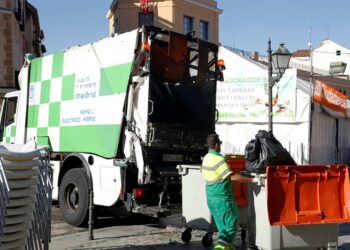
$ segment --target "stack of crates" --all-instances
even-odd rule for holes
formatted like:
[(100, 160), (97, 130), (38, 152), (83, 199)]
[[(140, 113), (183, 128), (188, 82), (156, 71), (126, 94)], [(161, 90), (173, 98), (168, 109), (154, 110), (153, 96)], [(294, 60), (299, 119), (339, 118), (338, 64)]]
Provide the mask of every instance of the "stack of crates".
[(32, 144), (25, 145), (13, 144), (2, 144), (0, 147), (0, 199), (7, 198), (0, 203), (1, 210), (0, 215), (0, 249), (49, 249), (49, 245), (51, 234), (51, 215), (52, 173), (49, 161), (49, 155), (46, 148), (37, 148)]

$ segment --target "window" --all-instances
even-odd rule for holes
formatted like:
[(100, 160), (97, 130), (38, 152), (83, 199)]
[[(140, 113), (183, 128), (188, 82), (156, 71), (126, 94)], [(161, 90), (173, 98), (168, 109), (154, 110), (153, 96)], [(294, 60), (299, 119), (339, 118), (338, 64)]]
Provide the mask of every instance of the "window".
[(3, 140), (4, 132), (5, 127), (10, 125), (14, 123), (16, 118), (16, 117), (17, 97), (9, 97), (11, 98), (4, 99), (2, 107), (3, 108), (1, 117), (0, 134), (0, 141), (2, 141)]
[(154, 14), (153, 12), (149, 12), (146, 14), (142, 12), (139, 12), (139, 27), (144, 26), (154, 25)]
[(340, 56), (341, 54), (341, 50), (337, 50), (336, 53), (337, 56)]
[(184, 16), (183, 21), (183, 30), (184, 34), (186, 34), (192, 31), (193, 31), (194, 28), (193, 23), (193, 18), (188, 16)]
[(114, 21), (113, 26), (114, 30), (113, 31), (114, 34), (118, 34), (119, 32), (119, 11), (114, 17)]
[(4, 125), (7, 126), (15, 122), (15, 118), (17, 103), (17, 97), (10, 97), (12, 98), (8, 98), (6, 104), (5, 102), (6, 108), (5, 117), (5, 121)]
[(200, 38), (204, 40), (209, 40), (209, 23), (205, 21), (200, 21)]

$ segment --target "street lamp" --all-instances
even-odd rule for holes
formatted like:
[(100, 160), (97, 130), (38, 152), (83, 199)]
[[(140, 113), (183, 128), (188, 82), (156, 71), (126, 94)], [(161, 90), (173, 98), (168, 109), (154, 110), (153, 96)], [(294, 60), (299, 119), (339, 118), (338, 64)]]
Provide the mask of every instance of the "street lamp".
[[(269, 38), (268, 45), (268, 63), (269, 61), (268, 68), (268, 85), (269, 83), (268, 92), (268, 107), (269, 105), (268, 114), (268, 129), (271, 135), (273, 131), (272, 126), (273, 108), (272, 101), (272, 89), (275, 83), (279, 81), (285, 72), (285, 71), (288, 67), (291, 56), (291, 53), (287, 50), (289, 49), (285, 48), (283, 43), (280, 43), (280, 47), (275, 51), (272, 54), (271, 45), (271, 41)], [(278, 75), (274, 77), (273, 77), (271, 73), (275, 73)]]

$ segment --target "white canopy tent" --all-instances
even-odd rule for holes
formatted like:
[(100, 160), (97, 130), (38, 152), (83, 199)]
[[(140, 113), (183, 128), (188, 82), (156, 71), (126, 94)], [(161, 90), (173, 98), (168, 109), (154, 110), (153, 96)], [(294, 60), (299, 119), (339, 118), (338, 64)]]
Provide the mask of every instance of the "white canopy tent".
[[(282, 79), (275, 86), (273, 91), (274, 101), (273, 133), (288, 151), (298, 164), (331, 164), (340, 163), (349, 164), (350, 137), (349, 100), (347, 107), (347, 115), (343, 117), (335, 116), (330, 110), (327, 111), (315, 102), (312, 112), (310, 106), (310, 94), (312, 90), (310, 86), (310, 81), (297, 76), (297, 69), (288, 69)], [(217, 108), (219, 112), (219, 119), (216, 125), (216, 130), (223, 142), (222, 149), (223, 154), (243, 154), (246, 144), (253, 139), (259, 130), (268, 130), (267, 99), (267, 67), (261, 64), (238, 55), (223, 47), (220, 47), (220, 59), (225, 59), (226, 69), (224, 73), (226, 81), (218, 83), (217, 96)], [(308, 154), (311, 141), (311, 155)], [(345, 84), (340, 87), (347, 88)]]

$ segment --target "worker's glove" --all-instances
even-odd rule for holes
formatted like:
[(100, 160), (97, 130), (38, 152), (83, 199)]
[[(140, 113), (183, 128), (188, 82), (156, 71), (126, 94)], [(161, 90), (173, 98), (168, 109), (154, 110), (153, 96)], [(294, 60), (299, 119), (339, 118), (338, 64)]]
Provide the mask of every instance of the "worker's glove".
[(259, 178), (257, 177), (252, 178), (252, 181), (250, 182), (254, 183), (258, 183), (259, 182)]
[(255, 183), (260, 186), (263, 185), (263, 181), (261, 177), (259, 176), (255, 176), (257, 177), (252, 178), (252, 182), (250, 183)]

